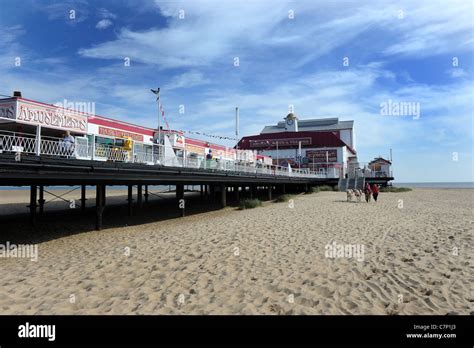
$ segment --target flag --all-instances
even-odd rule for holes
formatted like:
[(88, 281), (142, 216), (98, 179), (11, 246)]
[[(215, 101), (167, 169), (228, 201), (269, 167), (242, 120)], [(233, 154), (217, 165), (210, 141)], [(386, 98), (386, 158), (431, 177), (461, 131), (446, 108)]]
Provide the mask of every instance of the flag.
[(157, 99), (159, 102), (160, 96), (160, 89), (159, 86), (156, 90), (152, 89), (150, 89), (152, 93), (156, 94), (157, 95)]

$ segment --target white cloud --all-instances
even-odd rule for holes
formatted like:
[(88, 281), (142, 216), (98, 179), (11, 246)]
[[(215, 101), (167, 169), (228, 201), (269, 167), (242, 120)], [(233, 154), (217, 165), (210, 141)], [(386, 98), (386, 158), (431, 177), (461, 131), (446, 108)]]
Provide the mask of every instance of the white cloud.
[(96, 28), (100, 30), (101, 30), (105, 29), (109, 27), (113, 24), (111, 20), (107, 19), (102, 19), (96, 24)]
[(197, 71), (191, 71), (184, 73), (173, 78), (169, 83), (164, 86), (163, 90), (170, 90), (184, 88), (189, 88), (197, 86), (204, 85), (210, 83), (210, 81), (204, 77), (202, 73)]
[[(209, 66), (217, 64), (230, 66), (234, 56), (246, 57), (248, 64), (266, 60), (273, 49), (287, 49), (292, 68), (302, 66), (339, 48), (348, 46), (359, 37), (372, 30), (388, 35), (382, 40), (374, 39), (366, 49), (366, 54), (383, 52), (387, 55), (412, 55), (425, 56), (453, 52), (464, 51), (473, 47), (472, 33), (472, 4), (465, 1), (454, 1), (445, 6), (430, 2), (413, 3), (409, 2), (386, 1), (381, 5), (347, 2), (343, 8), (329, 2), (317, 3), (310, 1), (295, 1), (285, 0), (270, 4), (264, 1), (226, 2), (209, 0), (190, 2), (166, 2), (156, 1), (156, 6), (167, 20), (167, 27), (136, 31), (126, 28), (120, 29), (117, 39), (79, 50), (80, 55), (91, 58), (114, 59), (123, 56), (124, 49), (136, 61), (165, 68)], [(290, 20), (287, 13), (292, 8), (295, 12), (295, 18)], [(399, 9), (404, 10), (404, 19), (397, 19)], [(184, 10), (185, 19), (178, 19), (179, 10)], [(360, 56), (361, 52), (354, 52), (352, 56)]]
[(464, 69), (460, 68), (453, 68), (448, 70), (445, 72), (453, 78), (457, 78), (464, 77), (468, 75)]
[(402, 6), (404, 15), (403, 19), (397, 19), (397, 23), (393, 23), (390, 27), (396, 34), (396, 41), (386, 48), (385, 53), (389, 55), (397, 54), (421, 57), (429, 56), (446, 53), (450, 53), (454, 54), (460, 51), (473, 50), (472, 32), (474, 28), (472, 14), (474, 9), (472, 1), (454, 0), (448, 3), (427, 1), (422, 1), (418, 3), (406, 2), (406, 6)]
[(10, 27), (0, 26), (0, 27), (2, 34), (1, 36), (0, 34), (0, 45), (5, 46), (14, 44), (18, 39), (21, 36), (25, 34), (25, 32), (24, 28), (20, 25), (15, 25)]
[(109, 18), (110, 19), (115, 19), (118, 17), (113, 13), (104, 8), (102, 8), (97, 11), (99, 16), (100, 17), (105, 19)]
[(85, 21), (89, 16), (89, 3), (85, 0), (66, 0), (61, 2), (45, 4), (43, 2), (35, 4), (36, 9), (43, 12), (47, 15), (49, 20), (56, 20), (63, 19), (67, 24), (72, 25)]

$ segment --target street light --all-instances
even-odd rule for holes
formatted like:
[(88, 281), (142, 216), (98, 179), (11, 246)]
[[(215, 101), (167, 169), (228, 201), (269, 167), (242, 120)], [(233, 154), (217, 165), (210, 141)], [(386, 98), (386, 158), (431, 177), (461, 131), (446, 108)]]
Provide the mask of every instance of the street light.
[(158, 96), (157, 97), (156, 99), (158, 108), (158, 139), (160, 146), (161, 144), (161, 124), (160, 105), (160, 90), (159, 86), (156, 90), (150, 89), (152, 93), (153, 93)]

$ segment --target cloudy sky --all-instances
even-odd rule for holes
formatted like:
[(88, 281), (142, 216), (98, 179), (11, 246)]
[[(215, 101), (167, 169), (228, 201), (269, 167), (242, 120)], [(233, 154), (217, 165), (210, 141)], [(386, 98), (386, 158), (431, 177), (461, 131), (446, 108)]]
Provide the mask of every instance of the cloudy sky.
[[(245, 0), (237, 1), (202, 0), (183, 1), (121, 0), (14, 1), (0, 0), (0, 94), (10, 95), (13, 90), (21, 90), (24, 97), (50, 103), (67, 101), (95, 103), (96, 114), (150, 126), (157, 125), (156, 104), (149, 88), (161, 87), (163, 105), (171, 128), (234, 137), (234, 109), (238, 105), (241, 111), (241, 135), (257, 134), (265, 125), (275, 124), (285, 116), (291, 104), (299, 118), (338, 117), (343, 120), (355, 120), (358, 156), (362, 163), (378, 155), (387, 156), (392, 147), (396, 180), (400, 182), (473, 181), (474, 25), (474, 4), (473, 0), (453, 1), (388, 1)], [(402, 105), (413, 107), (398, 113), (396, 107)], [(231, 141), (220, 141), (233, 146)]]

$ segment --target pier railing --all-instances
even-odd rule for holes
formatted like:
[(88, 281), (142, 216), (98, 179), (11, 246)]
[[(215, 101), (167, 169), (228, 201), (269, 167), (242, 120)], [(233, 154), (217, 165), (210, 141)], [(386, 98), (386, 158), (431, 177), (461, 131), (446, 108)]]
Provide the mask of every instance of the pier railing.
[(34, 134), (7, 131), (1, 130), (0, 135), (0, 152), (33, 154), (39, 157), (55, 157), (69, 159), (78, 159), (132, 163), (139, 163), (147, 165), (155, 165), (202, 169), (206, 170), (265, 175), (322, 178), (327, 178), (326, 174), (317, 173), (308, 169), (292, 169), (280, 166), (223, 159), (200, 159), (188, 156), (185, 151), (182, 157), (176, 156), (173, 147), (155, 144), (151, 145), (135, 141), (131, 150), (125, 150), (124, 148), (106, 144), (90, 143), (88, 137), (75, 137), (74, 142), (70, 142), (65, 139), (46, 136), (42, 136), (38, 139)]
[(360, 167), (356, 168), (351, 172), (349, 172), (349, 177), (353, 178), (357, 177), (362, 178), (360, 177), (371, 178), (378, 178), (393, 177), (393, 172), (391, 168), (391, 166), (387, 169), (386, 167), (375, 170), (370, 167), (368, 162), (358, 162), (359, 166)]

